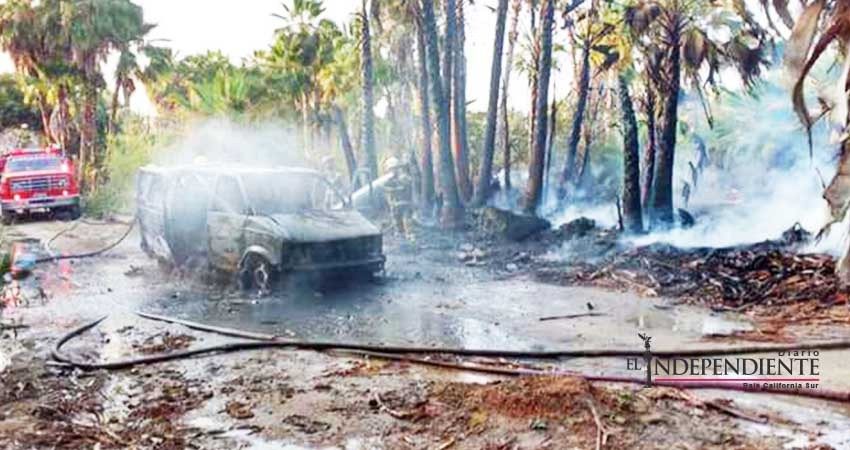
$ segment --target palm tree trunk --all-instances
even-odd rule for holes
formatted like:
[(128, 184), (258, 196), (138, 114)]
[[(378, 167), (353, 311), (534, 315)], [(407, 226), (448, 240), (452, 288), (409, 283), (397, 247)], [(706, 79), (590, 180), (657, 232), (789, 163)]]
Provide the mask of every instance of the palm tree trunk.
[(648, 207), (649, 198), (652, 190), (656, 151), (656, 123), (655, 96), (651, 81), (647, 81), (646, 92), (646, 111), (647, 143), (643, 153), (642, 162), (641, 199), (643, 207)]
[(426, 217), (430, 217), (433, 211), (435, 195), (432, 144), (433, 134), (430, 113), (428, 78), (428, 66), (425, 42), (425, 31), (419, 9), (417, 5), (415, 12), (417, 16), (416, 25), (416, 35), (419, 103), (420, 113), (420, 144), (422, 149), (421, 156), (421, 173), (420, 206)]
[(643, 232), (640, 184), (638, 125), (629, 90), (628, 81), (622, 72), (618, 75), (619, 97), (621, 109), (624, 139), (623, 146), (623, 165), (624, 169), (622, 203), (624, 230), (628, 233), (639, 233)]
[[(432, 102), (437, 113), (440, 164), (439, 171), (441, 180), (440, 185), (443, 202), (440, 220), (444, 227), (456, 227), (462, 224), (463, 218), (463, 208), (461, 204), (455, 179), (450, 143), (450, 134), (449, 111), (447, 99), (448, 85), (440, 77), (440, 67), (436, 19), (431, 0), (422, 0), (422, 10), (426, 35), (426, 51), (429, 63), (429, 72)], [(450, 76), (452, 72), (444, 73), (444, 76)], [(450, 63), (450, 57), (446, 58)]]
[(80, 152), (78, 168), (78, 178), (83, 188), (90, 190), (94, 189), (95, 183), (95, 179), (88, 179), (87, 177), (90, 172), (89, 167), (96, 162), (96, 119), (97, 89), (90, 80), (84, 87), (83, 116), (81, 134)]
[(41, 93), (38, 96), (38, 106), (41, 118), (43, 132), (47, 139), (52, 141), (51, 124), (51, 111), (52, 109), (49, 103), (45, 94)]
[(679, 16), (674, 12), (668, 23), (666, 41), (667, 45), (666, 54), (662, 64), (661, 76), (663, 85), (660, 94), (662, 99), (660, 143), (656, 160), (653, 190), (650, 203), (650, 224), (653, 228), (657, 227), (666, 228), (672, 224), (674, 219), (672, 206), (673, 200), (672, 187), (678, 113), (678, 100), (680, 89), (680, 76), (681, 72), (680, 57), (680, 37)]
[(302, 146), (306, 157), (311, 153), (310, 148), (311, 144), (310, 139), (310, 110), (309, 93), (305, 91), (301, 93), (300, 107), (301, 105), (301, 134)]
[(552, 32), (554, 17), (555, 0), (546, 0), (542, 12), (540, 32), (540, 54), (538, 66), (539, 72), (537, 83), (538, 92), (536, 98), (535, 112), (534, 141), (529, 168), (529, 179), (524, 208), (526, 212), (532, 214), (536, 213), (542, 194), (546, 144), (548, 91), (551, 67), (552, 41)]
[(498, 115), (499, 95), (499, 88), (502, 64), (501, 58), (503, 49), (508, 0), (499, 0), (497, 11), (497, 18), (491, 69), (488, 109), (485, 128), (485, 139), (473, 202), (474, 206), (482, 206), (489, 196), (495, 147), (496, 124)]
[(378, 172), (377, 157), (375, 147), (373, 81), (373, 64), (372, 60), (369, 18), (366, 6), (366, 0), (362, 1), (361, 39), (361, 65), (362, 87), (362, 149), (366, 158), (366, 167), (369, 173), (370, 181), (376, 179)]
[(119, 105), (119, 96), (121, 88), (122, 82), (121, 78), (117, 76), (116, 80), (114, 90), (111, 101), (109, 126), (108, 129), (110, 134), (114, 133), (116, 129), (117, 114)]
[(497, 139), (496, 143), (497, 149), (503, 156), (503, 170), (504, 174), (503, 187), (504, 191), (507, 192), (511, 189), (511, 179), (510, 175), (511, 165), (511, 154), (509, 142), (509, 129), (507, 103), (510, 80), (513, 67), (513, 58), (515, 46), (518, 36), (518, 25), (522, 4), (522, 0), (514, 0), (512, 7), (512, 16), (510, 28), (508, 35), (508, 44), (506, 55), (500, 98), (497, 128)]
[(530, 94), (530, 101), (531, 101), (528, 126), (528, 152), (530, 155), (534, 148), (536, 136), (535, 131), (537, 108), (537, 98), (539, 94), (539, 60), (541, 52), (540, 46), (541, 38), (540, 34), (541, 30), (537, 21), (536, 16), (537, 0), (532, 0), (530, 6), (531, 30), (530, 34), (533, 38), (530, 58), (532, 63), (529, 74)]
[(469, 167), (468, 141), (466, 113), (466, 98), (465, 94), (466, 80), (465, 33), (464, 0), (457, 0), (456, 5), (456, 32), (455, 59), (453, 67), (453, 74), (454, 94), (453, 98), (455, 145), (455, 158), (459, 190), (464, 201), (468, 201), (472, 196), (473, 191)]
[(57, 128), (59, 132), (58, 140), (64, 152), (68, 150), (68, 143), (69, 108), (67, 95), (68, 93), (67, 84), (63, 82), (59, 86), (57, 96), (57, 106), (59, 110), (58, 118), (60, 123), (59, 123)]
[[(582, 58), (578, 86), (578, 96), (575, 111), (573, 115), (571, 129), (567, 146), (567, 157), (559, 179), (558, 197), (561, 199), (565, 198), (569, 190), (568, 184), (577, 185), (576, 174), (576, 159), (579, 143), (582, 135), (581, 133), (587, 105), (590, 83), (590, 42), (586, 42), (582, 51)], [(585, 38), (589, 40), (589, 35)]]
[(550, 109), (546, 140), (546, 152), (543, 190), (543, 201), (545, 205), (551, 187), (549, 178), (552, 156), (557, 129), (557, 103), (555, 90), (553, 86), (552, 100)]
[(348, 171), (351, 187), (356, 189), (359, 184), (355, 177), (357, 167), (356, 160), (344, 116), (341, 110), (337, 105), (333, 105), (332, 109), (340, 137), (341, 144)]

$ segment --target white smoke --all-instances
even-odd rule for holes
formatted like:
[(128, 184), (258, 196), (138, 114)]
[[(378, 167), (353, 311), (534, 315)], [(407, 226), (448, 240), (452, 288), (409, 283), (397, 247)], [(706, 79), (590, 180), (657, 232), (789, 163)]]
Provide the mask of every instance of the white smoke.
[[(251, 123), (239, 123), (222, 118), (206, 120), (190, 124), (177, 140), (156, 152), (155, 163), (161, 165), (200, 164), (242, 164), (262, 167), (272, 165), (303, 166), (310, 160), (319, 161), (323, 155), (306, 155), (300, 142), (299, 133), (291, 127), (275, 122)], [(328, 153), (334, 147), (323, 145)]]
[[(641, 245), (660, 242), (682, 247), (721, 247), (754, 243), (779, 238), (783, 232), (798, 223), (807, 230), (816, 233), (829, 221), (828, 207), (823, 197), (824, 183), (828, 183), (837, 168), (837, 135), (827, 124), (819, 124), (813, 130), (813, 152), (810, 158), (806, 136), (792, 110), (787, 92), (773, 85), (759, 97), (736, 97), (730, 101), (729, 110), (720, 112), (738, 119), (721, 131), (704, 129), (697, 132), (706, 138), (710, 163), (699, 175), (695, 187), (690, 174), (689, 162), (695, 165), (698, 159), (695, 145), (679, 137), (674, 175), (674, 209), (684, 208), (694, 216), (696, 223), (692, 228), (655, 232), (630, 239), (634, 244)], [(609, 204), (590, 207), (572, 207), (550, 218), (555, 227), (581, 216), (592, 218), (602, 227), (616, 227), (617, 215), (614, 205)], [(846, 223), (835, 225), (825, 239), (806, 250), (840, 254), (846, 245), (848, 227)], [(690, 201), (685, 206), (682, 191), (686, 181), (691, 187)], [(683, 105), (684, 114), (688, 114), (693, 105)], [(698, 119), (690, 118), (689, 123), (697, 123)]]

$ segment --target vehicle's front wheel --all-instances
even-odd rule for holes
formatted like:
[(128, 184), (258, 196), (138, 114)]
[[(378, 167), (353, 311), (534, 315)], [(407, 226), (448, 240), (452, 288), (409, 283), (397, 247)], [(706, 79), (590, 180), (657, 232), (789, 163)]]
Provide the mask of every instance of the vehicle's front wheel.
[(243, 262), (238, 275), (238, 280), (241, 289), (247, 292), (255, 292), (260, 294), (261, 296), (268, 295), (271, 291), (275, 270), (271, 263), (263, 256), (256, 254), (249, 254)]

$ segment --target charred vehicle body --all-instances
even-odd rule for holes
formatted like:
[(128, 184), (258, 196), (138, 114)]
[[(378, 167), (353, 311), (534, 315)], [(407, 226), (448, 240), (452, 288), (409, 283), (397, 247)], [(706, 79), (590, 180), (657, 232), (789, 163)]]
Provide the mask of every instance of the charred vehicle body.
[(161, 261), (181, 265), (200, 262), (217, 271), (238, 274), (237, 280), (244, 288), (266, 290), (276, 275), (298, 271), (371, 274), (383, 270), (382, 235), (379, 229), (358, 212), (316, 171), (298, 168), (164, 167), (149, 166), (140, 169), (137, 178), (136, 200), (141, 231), (141, 246), (145, 252)]

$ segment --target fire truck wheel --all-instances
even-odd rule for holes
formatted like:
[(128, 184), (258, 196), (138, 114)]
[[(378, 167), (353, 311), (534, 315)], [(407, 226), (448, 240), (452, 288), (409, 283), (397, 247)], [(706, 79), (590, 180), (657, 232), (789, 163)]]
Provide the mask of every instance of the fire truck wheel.
[(79, 205), (74, 205), (69, 208), (68, 213), (69, 211), (70, 220), (76, 220), (80, 218), (82, 214), (81, 209)]
[(13, 212), (4, 212), (6, 211), (2, 212), (2, 224), (5, 225), (11, 225), (15, 222), (16, 218), (16, 214)]

